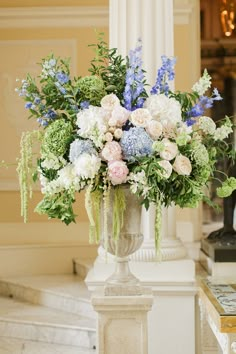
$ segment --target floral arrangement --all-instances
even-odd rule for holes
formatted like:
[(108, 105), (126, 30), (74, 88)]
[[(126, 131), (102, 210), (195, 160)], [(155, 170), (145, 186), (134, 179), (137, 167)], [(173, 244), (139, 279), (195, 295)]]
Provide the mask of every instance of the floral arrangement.
[[(204, 194), (204, 188), (214, 176), (217, 159), (227, 157), (235, 159), (234, 152), (226, 141), (233, 130), (231, 119), (227, 117), (217, 123), (203, 113), (222, 98), (215, 87), (209, 94), (211, 78), (206, 69), (198, 82), (194, 84), (190, 93), (172, 91), (169, 84), (174, 78), (175, 58), (162, 57), (162, 65), (158, 71), (156, 81), (153, 87), (146, 84), (141, 55), (142, 45), (140, 40), (126, 58), (121, 57), (115, 49), (109, 49), (101, 37), (96, 45), (92, 45), (95, 51), (95, 56), (91, 63), (90, 76), (72, 78), (70, 74), (69, 61), (50, 55), (42, 60), (40, 78), (34, 79), (28, 74), (17, 89), (19, 95), (26, 101), (25, 106), (39, 124), (39, 130), (23, 133), (21, 144), (21, 156), (18, 167), (21, 189), (23, 215), (26, 220), (27, 202), (32, 186), (31, 181), (40, 180), (43, 198), (37, 206), (35, 211), (41, 214), (47, 214), (49, 218), (57, 218), (68, 224), (75, 221), (76, 216), (73, 207), (77, 193), (86, 189), (85, 202), (91, 226), (90, 240), (99, 240), (99, 213), (101, 201), (104, 201), (105, 209), (109, 207), (109, 196), (112, 187), (117, 193), (115, 209), (117, 220), (121, 220), (125, 205), (120, 187), (124, 185), (129, 186), (131, 192), (137, 195), (147, 209), (152, 202), (157, 205), (156, 234), (160, 228), (160, 205), (168, 206), (172, 203), (181, 207), (196, 207), (199, 201), (208, 199)], [(217, 190), (221, 197), (229, 196), (236, 187), (236, 179), (222, 174), (222, 183)], [(40, 141), (40, 150), (35, 161), (33, 147), (35, 141)]]

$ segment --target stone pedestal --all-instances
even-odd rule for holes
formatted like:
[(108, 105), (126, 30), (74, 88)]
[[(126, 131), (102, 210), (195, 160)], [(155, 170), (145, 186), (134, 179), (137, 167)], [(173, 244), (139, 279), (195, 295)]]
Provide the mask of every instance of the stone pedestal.
[[(196, 294), (195, 277), (195, 266), (192, 260), (187, 259), (183, 260), (176, 260), (161, 262), (130, 262), (130, 268), (132, 273), (139, 278), (142, 286), (151, 288), (154, 296), (154, 301), (153, 306), (148, 315), (148, 354), (167, 354), (171, 353), (180, 354), (191, 354), (195, 352), (195, 298)], [(105, 284), (106, 279), (113, 273), (115, 266), (114, 262), (108, 258), (106, 262), (100, 262), (98, 258), (93, 267), (89, 272), (85, 280), (89, 290), (94, 291), (99, 288), (102, 289)], [(126, 297), (127, 305), (132, 297)], [(117, 301), (114, 295), (111, 301)], [(134, 350), (129, 352), (137, 354)], [(99, 325), (102, 326), (102, 321)]]
[(148, 354), (147, 316), (147, 312), (151, 310), (153, 299), (152, 295), (130, 296), (105, 296), (101, 293), (95, 293), (92, 298), (92, 303), (94, 310), (98, 313), (97, 328), (98, 337), (97, 344), (97, 354), (129, 354), (133, 353), (138, 354)]

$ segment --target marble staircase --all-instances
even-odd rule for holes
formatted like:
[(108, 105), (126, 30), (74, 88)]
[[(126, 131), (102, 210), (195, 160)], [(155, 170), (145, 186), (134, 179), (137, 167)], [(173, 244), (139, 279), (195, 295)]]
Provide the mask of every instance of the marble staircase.
[(82, 278), (77, 275), (67, 274), (69, 275), (44, 275), (1, 278), (0, 281), (0, 354), (91, 354), (95, 354), (96, 332), (96, 315), (90, 303), (90, 294), (87, 289)]

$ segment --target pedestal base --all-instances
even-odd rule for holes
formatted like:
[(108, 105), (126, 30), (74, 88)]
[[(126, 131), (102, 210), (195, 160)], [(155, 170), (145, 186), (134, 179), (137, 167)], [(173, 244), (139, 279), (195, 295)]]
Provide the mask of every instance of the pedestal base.
[(148, 342), (147, 319), (147, 312), (151, 310), (153, 299), (153, 295), (137, 296), (130, 296), (127, 300), (127, 297), (117, 296), (113, 297), (105, 296), (101, 293), (95, 293), (92, 298), (92, 303), (94, 310), (98, 313), (97, 332), (98, 333), (97, 354), (128, 354), (132, 353), (139, 354), (148, 354)]

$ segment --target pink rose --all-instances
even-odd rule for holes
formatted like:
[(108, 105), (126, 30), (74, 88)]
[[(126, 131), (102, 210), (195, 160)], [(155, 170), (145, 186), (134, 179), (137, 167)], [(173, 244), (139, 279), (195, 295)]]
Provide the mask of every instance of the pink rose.
[(122, 152), (121, 147), (119, 143), (115, 141), (108, 141), (103, 148), (101, 152), (101, 155), (103, 159), (107, 161), (120, 160), (122, 159)]
[(113, 185), (121, 184), (126, 182), (129, 171), (125, 162), (123, 161), (113, 161), (108, 163), (108, 175), (110, 180)]

